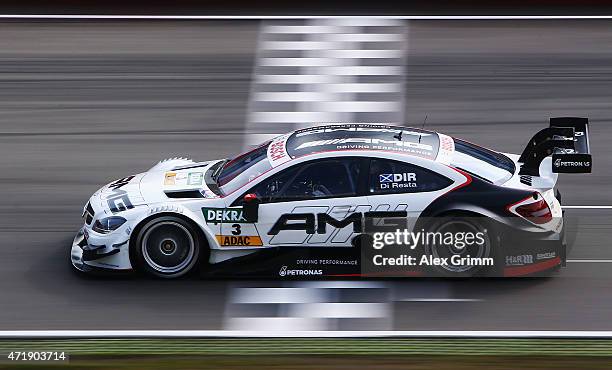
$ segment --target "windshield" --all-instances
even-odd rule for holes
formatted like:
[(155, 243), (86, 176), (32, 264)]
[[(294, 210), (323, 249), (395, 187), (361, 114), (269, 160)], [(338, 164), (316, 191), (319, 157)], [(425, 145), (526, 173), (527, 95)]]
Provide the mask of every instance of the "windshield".
[(217, 183), (219, 187), (224, 194), (228, 194), (250, 182), (258, 176), (272, 168), (267, 156), (267, 150), (270, 142), (266, 142), (260, 146), (248, 152), (242, 154), (229, 161), (224, 165), (217, 178)]

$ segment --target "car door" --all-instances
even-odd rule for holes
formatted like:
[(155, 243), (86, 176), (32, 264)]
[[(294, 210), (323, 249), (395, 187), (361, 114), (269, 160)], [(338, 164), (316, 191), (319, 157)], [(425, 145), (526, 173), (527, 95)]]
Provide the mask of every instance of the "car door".
[(264, 246), (303, 246), (324, 247), (331, 246), (344, 247), (351, 246), (352, 237), (358, 233), (361, 226), (360, 212), (370, 209), (365, 196), (365, 169), (368, 161), (362, 157), (347, 157), (326, 158), (300, 163), (271, 176), (246, 192), (256, 195), (260, 202), (256, 227)]

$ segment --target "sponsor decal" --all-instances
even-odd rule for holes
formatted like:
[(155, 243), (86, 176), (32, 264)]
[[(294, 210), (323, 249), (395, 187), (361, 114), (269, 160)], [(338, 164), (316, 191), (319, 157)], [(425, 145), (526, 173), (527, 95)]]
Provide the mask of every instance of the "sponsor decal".
[(520, 266), (530, 264), (534, 263), (533, 262), (533, 255), (517, 255), (515, 256), (506, 256), (505, 261), (507, 266)]
[(176, 179), (176, 173), (172, 172), (169, 172), (165, 173), (164, 181), (164, 185), (175, 185)]
[(286, 140), (289, 135), (283, 135), (272, 142), (268, 148), (267, 155), (268, 159), (273, 167), (283, 163), (291, 159), (287, 153), (286, 148)]
[(279, 141), (272, 143), (269, 150), (271, 161), (276, 161), (281, 159), (286, 155), (285, 150), (285, 145), (283, 141)]
[(207, 223), (248, 223), (244, 217), (242, 207), (238, 208), (202, 208), (203, 215)]
[(256, 246), (262, 246), (263, 244), (261, 238), (258, 236), (247, 236), (225, 235), (216, 235), (217, 242), (222, 246), (243, 246), (247, 247)]
[(308, 135), (327, 133), (338, 132), (342, 131), (347, 132), (376, 132), (385, 133), (385, 132), (398, 134), (401, 132), (402, 134), (414, 136), (430, 136), (431, 134), (423, 132), (418, 132), (414, 131), (386, 128), (378, 126), (374, 126), (370, 127), (336, 127), (322, 128), (314, 129), (296, 133), (295, 137), (300, 137)]
[(454, 140), (450, 136), (442, 134), (438, 134), (440, 142), (439, 151), (436, 160), (441, 163), (450, 164), (453, 158), (453, 154), (455, 150)]
[(380, 188), (383, 189), (409, 188), (417, 188), (417, 181), (416, 173), (392, 173), (390, 174), (380, 174), (379, 177)]
[(358, 261), (354, 259), (353, 260), (331, 259), (300, 259), (296, 261), (296, 265), (354, 265), (352, 266), (358, 265)]
[(547, 252), (545, 253), (540, 253), (536, 254), (536, 259), (539, 260), (546, 259), (550, 259), (556, 257), (556, 252)]
[(440, 135), (440, 149), (448, 151), (454, 151), (454, 142), (452, 138), (446, 135)]
[(192, 172), (188, 174), (187, 186), (188, 185), (202, 185), (203, 179), (203, 173), (201, 172)]
[[(191, 173), (187, 174), (187, 173), (168, 172), (165, 174), (164, 181), (164, 185), (188, 185), (188, 178)], [(200, 183), (201, 185), (201, 180)]]
[(556, 167), (590, 167), (590, 161), (563, 161), (559, 158), (557, 158), (554, 163), (555, 168)]
[(279, 276), (283, 277), (286, 276), (304, 276), (323, 275), (323, 270), (317, 269), (318, 270), (310, 269), (290, 269), (289, 270), (287, 266), (282, 266), (280, 270), (279, 271)]
[(592, 166), (592, 158), (590, 154), (577, 153), (569, 154), (564, 154), (553, 154), (553, 172), (558, 173), (590, 173)]

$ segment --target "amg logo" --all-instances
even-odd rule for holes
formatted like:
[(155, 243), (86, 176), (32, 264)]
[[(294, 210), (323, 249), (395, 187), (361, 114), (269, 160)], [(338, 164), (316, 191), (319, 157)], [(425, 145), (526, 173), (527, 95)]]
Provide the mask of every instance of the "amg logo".
[[(284, 214), (279, 217), (268, 233), (268, 235), (275, 235), (284, 230), (302, 230), (309, 234), (325, 234), (327, 231), (327, 225), (340, 229), (353, 224), (353, 232), (358, 233), (362, 232), (364, 229), (369, 232), (375, 230), (381, 230), (385, 229), (390, 230), (394, 230), (407, 227), (406, 223), (407, 211), (371, 211), (366, 213), (355, 212), (340, 220), (336, 219), (325, 213), (312, 214), (308, 213)], [(384, 219), (388, 222), (383, 225), (377, 223), (376, 220)]]
[(126, 191), (117, 188), (106, 198), (108, 206), (112, 213), (116, 213), (128, 210), (129, 209), (133, 209), (134, 207), (129, 198)]
[(113, 189), (115, 190), (120, 188), (123, 186), (128, 184), (135, 176), (132, 175), (115, 181), (108, 185), (108, 187)]
[(409, 148), (429, 151), (433, 151), (433, 147), (430, 145), (407, 141), (387, 140), (372, 138), (344, 138), (340, 139), (320, 140), (305, 142), (294, 149), (297, 150), (311, 147), (331, 145), (349, 144), (378, 145), (386, 145)]

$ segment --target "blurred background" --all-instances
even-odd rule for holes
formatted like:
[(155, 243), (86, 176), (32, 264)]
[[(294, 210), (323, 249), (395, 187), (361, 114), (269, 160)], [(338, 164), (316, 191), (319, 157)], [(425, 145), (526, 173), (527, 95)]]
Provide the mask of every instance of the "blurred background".
[(72, 275), (68, 257), (70, 242), (81, 224), (82, 205), (96, 189), (114, 179), (145, 170), (162, 158), (180, 156), (201, 160), (231, 156), (269, 135), (316, 123), (337, 122), (390, 122), (420, 127), (427, 115), (426, 127), (503, 151), (519, 153), (533, 133), (546, 126), (550, 116), (585, 116), (591, 119), (591, 147), (595, 162), (592, 174), (560, 177), (559, 185), (565, 205), (582, 206), (612, 205), (611, 181), (612, 95), (612, 22), (608, 20), (395, 20), (371, 19), (267, 21), (121, 21), (3, 20), (0, 24), (0, 213), (0, 329), (198, 329), (289, 330), (612, 330), (609, 316), (612, 297), (603, 293), (612, 287), (612, 252), (609, 247), (612, 209), (570, 209), (567, 213), (577, 221), (572, 230), (576, 237), (567, 267), (556, 277), (513, 280), (449, 281), (444, 280), (295, 282), (222, 280), (168, 282), (142, 279), (83, 279)]

